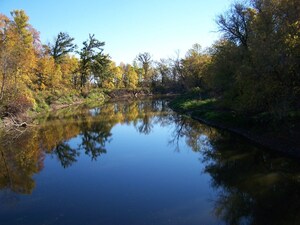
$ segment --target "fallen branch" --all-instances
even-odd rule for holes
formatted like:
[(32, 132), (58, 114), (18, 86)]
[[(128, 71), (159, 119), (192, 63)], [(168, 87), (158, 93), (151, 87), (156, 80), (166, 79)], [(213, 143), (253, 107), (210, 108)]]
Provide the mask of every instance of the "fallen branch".
[(25, 122), (18, 123), (15, 115), (12, 114), (8, 112), (6, 113), (8, 114), (11, 121), (12, 121), (12, 125), (16, 127), (22, 127), (27, 128), (25, 127), (30, 126)]

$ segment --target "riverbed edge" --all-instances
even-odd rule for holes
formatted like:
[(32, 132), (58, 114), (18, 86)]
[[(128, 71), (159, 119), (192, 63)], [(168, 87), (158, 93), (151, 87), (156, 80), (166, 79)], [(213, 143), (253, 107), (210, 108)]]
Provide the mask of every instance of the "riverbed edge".
[(0, 118), (0, 131), (7, 129), (9, 130), (15, 127), (16, 129), (21, 124), (27, 124), (23, 127), (31, 126), (32, 122), (36, 118), (45, 114), (74, 106), (85, 105), (92, 107), (101, 105), (108, 101), (128, 101), (149, 98), (157, 99), (158, 98), (168, 98), (172, 97), (177, 96), (177, 94), (171, 93), (167, 93), (163, 94), (153, 93), (148, 89), (117, 89), (113, 90), (100, 91), (101, 96), (96, 95), (90, 98), (89, 97), (83, 98), (74, 98), (77, 100), (67, 103), (54, 103), (49, 105), (47, 110), (43, 110), (38, 112), (36, 111), (28, 111), (22, 114), (14, 115), (14, 118), (7, 116)]
[[(286, 156), (294, 158), (300, 160), (300, 147), (290, 138), (282, 139), (277, 136), (277, 133), (265, 135), (261, 133), (254, 133), (251, 129), (243, 128), (242, 126), (238, 127), (235, 125), (231, 125), (228, 123), (222, 123), (218, 121), (209, 120), (209, 119), (199, 116), (195, 111), (191, 110), (185, 110), (173, 104), (169, 104), (170, 108), (177, 113), (187, 116), (199, 122), (215, 128), (230, 132), (241, 137), (246, 139), (259, 146), (271, 151), (275, 151)], [(216, 111), (212, 109), (208, 110), (207, 108), (206, 113), (215, 113)], [(262, 130), (265, 127), (261, 127)]]

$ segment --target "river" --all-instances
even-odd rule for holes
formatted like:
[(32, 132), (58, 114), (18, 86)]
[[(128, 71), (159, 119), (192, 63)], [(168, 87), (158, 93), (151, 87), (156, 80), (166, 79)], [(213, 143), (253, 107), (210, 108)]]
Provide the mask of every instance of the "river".
[(28, 128), (24, 131), (2, 134), (0, 141), (0, 225), (64, 225), (68, 224), (83, 225), (109, 224), (120, 225), (175, 225), (256, 224), (300, 224), (300, 167), (297, 161), (261, 148), (248, 141), (227, 132), (221, 131), (175, 113), (168, 107), (166, 100), (145, 100), (104, 103), (104, 105), (91, 109), (82, 106), (64, 109), (37, 119), (38, 125)]

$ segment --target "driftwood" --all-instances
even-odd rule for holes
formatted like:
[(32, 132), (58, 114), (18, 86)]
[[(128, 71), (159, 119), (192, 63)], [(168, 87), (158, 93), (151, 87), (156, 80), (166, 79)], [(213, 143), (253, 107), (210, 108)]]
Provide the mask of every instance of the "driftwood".
[(8, 112), (7, 115), (9, 115), (9, 117), (7, 117), (10, 121), (5, 123), (6, 126), (11, 126), (19, 128), (21, 127), (26, 128), (28, 126), (30, 126), (25, 122), (18, 122), (15, 115), (12, 114)]

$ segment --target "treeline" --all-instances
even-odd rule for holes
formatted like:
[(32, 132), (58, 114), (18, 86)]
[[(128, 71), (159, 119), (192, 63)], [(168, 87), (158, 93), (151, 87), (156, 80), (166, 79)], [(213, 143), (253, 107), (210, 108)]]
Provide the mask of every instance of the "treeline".
[(121, 64), (117, 66), (104, 51), (104, 43), (96, 39), (94, 35), (90, 35), (83, 44), (83, 48), (79, 50), (74, 43), (74, 39), (66, 33), (59, 33), (53, 42), (45, 45), (40, 42), (38, 33), (28, 22), (28, 18), (24, 11), (16, 10), (11, 13), (11, 19), (1, 14), (0, 19), (0, 95), (2, 110), (12, 111), (19, 104), (25, 109), (51, 103), (52, 99), (67, 95), (72, 96), (77, 95), (86, 97), (89, 93), (105, 89), (126, 88), (147, 88), (159, 93), (182, 92), (193, 90), (198, 90), (200, 98), (207, 97), (216, 99), (220, 107), (246, 115), (265, 113), (279, 119), (284, 117), (289, 113), (300, 109), (300, 9), (298, 0), (249, 0), (241, 2), (234, 3), (228, 11), (218, 16), (216, 20), (222, 37), (209, 48), (204, 50), (196, 43), (186, 54), (184, 58), (180, 58), (179, 54), (173, 58), (154, 61), (148, 52), (138, 54), (132, 64)]
[(223, 99), (224, 105), (235, 110), (250, 114), (266, 112), (279, 119), (285, 117), (290, 112), (294, 110), (299, 110), (300, 104), (299, 98), (300, 96), (300, 9), (298, 0), (252, 0), (245, 4), (237, 3), (232, 6), (229, 11), (218, 17), (217, 21), (220, 30), (223, 34), (223, 38), (211, 48), (211, 63), (207, 66), (208, 74), (204, 79), (212, 91)]
[(83, 47), (79, 50), (74, 43), (74, 38), (70, 37), (68, 33), (60, 32), (54, 39), (53, 43), (42, 44), (40, 40), (39, 33), (29, 23), (29, 18), (23, 10), (14, 10), (11, 14), (11, 18), (0, 13), (0, 111), (1, 117), (8, 113), (12, 114), (16, 114), (24, 112), (29, 109), (42, 110), (46, 108), (53, 102), (64, 103), (75, 101), (76, 98), (85, 97), (92, 94), (95, 98), (99, 97), (97, 94), (103, 89), (125, 88), (132, 89), (143, 87), (149, 88), (151, 68), (150, 63), (151, 58), (149, 54), (140, 54), (132, 65), (122, 63), (118, 66), (111, 60), (109, 55), (104, 53), (104, 49), (105, 43), (100, 41), (93, 35), (89, 35), (88, 39), (83, 43)]
[(111, 60), (109, 55), (104, 53), (105, 42), (100, 41), (93, 35), (89, 35), (88, 39), (83, 43), (83, 47), (80, 50), (74, 43), (74, 38), (67, 33), (61, 32), (55, 37), (52, 43), (43, 44), (40, 40), (39, 33), (29, 24), (29, 18), (23, 10), (15, 10), (11, 12), (11, 18), (1, 14), (0, 15), (0, 113), (1, 117), (8, 113), (13, 114), (18, 114), (31, 109), (39, 111), (47, 109), (51, 103), (69, 103), (79, 98), (84, 98), (91, 95), (96, 99), (102, 97), (98, 95), (103, 89), (108, 90), (124, 88), (129, 89), (145, 88), (155, 90), (160, 92), (171, 89), (177, 85), (178, 77), (177, 64), (179, 64), (179, 59), (172, 61), (174, 68), (171, 75), (169, 77), (170, 68), (162, 61), (156, 64), (151, 58), (150, 53), (141, 53), (137, 55), (132, 64), (126, 64), (122, 63), (118, 66)]
[(265, 113), (277, 119), (281, 119), (285, 117), (290, 113), (299, 110), (300, 106), (300, 10), (299, 0), (251, 0), (241, 3), (234, 3), (228, 11), (218, 16), (216, 21), (223, 37), (218, 41), (204, 53), (199, 53), (195, 50), (191, 51), (187, 57), (181, 61), (181, 68), (184, 83), (187, 88), (194, 87), (200, 87), (203, 93), (211, 97), (215, 97), (221, 107), (236, 111), (245, 115), (249, 115)]

